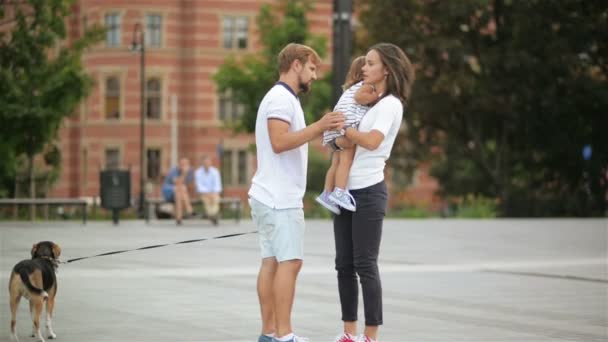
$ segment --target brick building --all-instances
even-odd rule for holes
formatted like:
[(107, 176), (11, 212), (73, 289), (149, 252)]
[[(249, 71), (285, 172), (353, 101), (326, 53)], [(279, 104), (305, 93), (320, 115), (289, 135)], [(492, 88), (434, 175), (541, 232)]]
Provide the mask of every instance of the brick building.
[[(228, 56), (257, 52), (260, 46), (255, 24), (255, 19), (262, 4), (276, 2), (272, 0), (138, 0), (133, 1), (109, 0), (77, 0), (68, 24), (69, 40), (81, 36), (86, 26), (94, 24), (105, 25), (108, 29), (105, 40), (85, 53), (83, 63), (95, 82), (92, 93), (80, 106), (76, 114), (66, 121), (59, 138), (63, 161), (61, 176), (50, 195), (62, 197), (90, 197), (99, 195), (99, 170), (109, 168), (130, 168), (132, 179), (132, 198), (137, 199), (140, 188), (140, 54), (132, 49), (132, 42), (140, 39), (134, 27), (139, 24), (145, 29), (145, 146), (143, 174), (147, 196), (158, 196), (162, 178), (180, 156), (189, 157), (195, 165), (202, 154), (211, 155), (222, 173), (225, 195), (245, 198), (251, 178), (255, 170), (255, 156), (248, 147), (255, 141), (251, 134), (235, 134), (228, 126), (242, 114), (242, 108), (231, 100), (230, 94), (219, 94), (211, 77)], [(328, 51), (331, 51), (333, 0), (316, 0), (308, 18), (311, 32), (328, 37)], [(427, 168), (417, 175), (412, 188), (392, 190), (397, 200), (432, 202), (436, 200), (432, 194), (437, 187), (436, 181), (428, 178)], [(332, 57), (328, 55), (320, 73), (330, 70)]]
[[(99, 195), (99, 170), (106, 168), (130, 168), (132, 177), (132, 197), (136, 199), (139, 192), (140, 161), (140, 53), (131, 49), (132, 41), (140, 38), (134, 31), (139, 22), (145, 29), (145, 157), (143, 173), (147, 192), (152, 196), (158, 196), (159, 182), (178, 157), (187, 156), (196, 164), (203, 153), (213, 156), (216, 165), (221, 166), (225, 191), (229, 195), (245, 196), (255, 165), (255, 155), (247, 148), (254, 140), (252, 135), (234, 133), (227, 125), (241, 114), (242, 108), (231, 101), (230, 94), (218, 94), (212, 76), (228, 55), (256, 52), (260, 47), (259, 38), (256, 33), (255, 20), (261, 5), (273, 1), (251, 0), (147, 0), (131, 1), (109, 0), (78, 0), (69, 19), (69, 38), (79, 37), (87, 25), (98, 23), (107, 27), (106, 40), (84, 54), (83, 63), (96, 83), (92, 93), (80, 106), (76, 115), (67, 121), (60, 133), (63, 167), (60, 179), (50, 195), (73, 197)], [(331, 38), (332, 0), (317, 0), (309, 17), (312, 32)], [(329, 64), (322, 69), (329, 70)]]

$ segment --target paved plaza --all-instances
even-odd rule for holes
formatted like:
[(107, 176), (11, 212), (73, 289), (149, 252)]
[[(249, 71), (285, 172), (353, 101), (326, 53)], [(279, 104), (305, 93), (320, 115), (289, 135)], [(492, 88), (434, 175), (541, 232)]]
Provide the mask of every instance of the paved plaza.
[[(380, 268), (383, 282), (384, 324), (380, 331), (380, 342), (424, 341), (608, 341), (608, 219), (397, 220), (386, 219), (380, 257)], [(110, 341), (256, 341), (261, 327), (255, 286), (259, 259), (257, 233), (240, 236), (165, 247), (81, 260), (61, 266), (58, 273), (59, 285), (54, 323), (59, 342)], [(28, 256), (33, 243), (51, 239), (63, 248), (62, 260), (106, 252), (256, 230), (251, 221), (224, 221), (217, 228), (205, 221), (192, 220), (177, 228), (171, 221), (154, 221), (148, 226), (142, 221), (122, 221), (118, 227), (106, 222), (90, 222), (85, 226), (75, 222), (1, 222), (0, 230), (0, 341), (9, 341), (8, 276), (13, 265)], [(309, 338), (311, 342), (331, 342), (341, 329), (336, 275), (333, 266), (333, 234), (330, 220), (308, 220), (307, 224), (304, 266), (299, 278), (293, 315), (295, 332)], [(22, 301), (17, 318), (20, 341), (30, 341), (31, 323), (26, 301)], [(361, 304), (359, 320), (363, 321)]]

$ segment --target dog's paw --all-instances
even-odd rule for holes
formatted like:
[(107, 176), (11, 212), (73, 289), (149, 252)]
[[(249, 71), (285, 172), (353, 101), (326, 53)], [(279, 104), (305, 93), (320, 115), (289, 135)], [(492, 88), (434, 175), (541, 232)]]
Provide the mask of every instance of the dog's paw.
[(49, 333), (47, 337), (49, 339), (56, 339), (57, 337), (58, 336), (54, 333)]

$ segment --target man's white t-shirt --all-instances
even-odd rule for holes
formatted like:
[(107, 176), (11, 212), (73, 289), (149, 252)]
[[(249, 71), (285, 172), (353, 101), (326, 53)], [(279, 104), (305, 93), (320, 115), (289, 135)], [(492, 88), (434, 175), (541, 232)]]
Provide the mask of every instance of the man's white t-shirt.
[(384, 169), (386, 160), (389, 158), (394, 142), (398, 134), (401, 125), (403, 114), (403, 106), (400, 100), (391, 94), (382, 99), (367, 112), (360, 122), (358, 130), (361, 132), (369, 132), (372, 130), (379, 130), (385, 137), (377, 149), (371, 151), (357, 145), (353, 162), (350, 171), (348, 184), (347, 188), (352, 190), (365, 188), (376, 184), (380, 182), (384, 179)]
[(278, 119), (289, 123), (289, 132), (298, 131), (306, 127), (303, 110), (297, 96), (285, 83), (279, 82), (267, 92), (259, 107), (256, 120), (255, 133), (257, 156), (257, 170), (252, 180), (249, 196), (262, 203), (272, 208), (278, 209), (297, 208), (303, 208), (303, 199), (306, 187), (306, 180), (308, 156), (308, 144), (306, 143), (294, 149), (277, 154), (272, 150), (268, 128), (268, 119)]

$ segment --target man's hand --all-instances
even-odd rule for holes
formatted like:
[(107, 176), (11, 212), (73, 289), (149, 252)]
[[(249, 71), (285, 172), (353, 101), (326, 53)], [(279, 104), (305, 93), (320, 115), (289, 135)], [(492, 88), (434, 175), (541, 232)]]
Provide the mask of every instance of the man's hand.
[(344, 114), (340, 112), (328, 112), (321, 118), (317, 122), (318, 126), (324, 131), (331, 130), (336, 130), (341, 128), (344, 126), (345, 118)]

